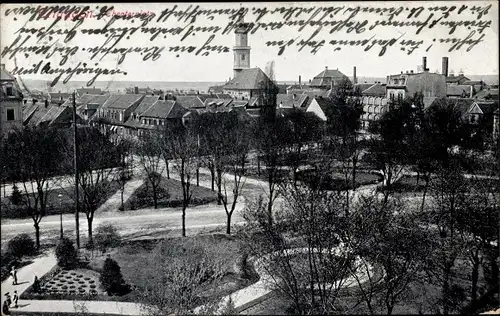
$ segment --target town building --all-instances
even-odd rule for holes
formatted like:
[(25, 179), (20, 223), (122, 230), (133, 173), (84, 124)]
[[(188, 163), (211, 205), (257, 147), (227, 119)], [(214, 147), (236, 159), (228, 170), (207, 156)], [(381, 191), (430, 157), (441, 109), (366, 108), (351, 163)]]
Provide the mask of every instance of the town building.
[(124, 134), (124, 124), (129, 118), (132, 112), (139, 106), (140, 102), (144, 99), (145, 95), (139, 94), (126, 94), (122, 95), (110, 95), (108, 99), (97, 109), (91, 120), (92, 124), (97, 125), (102, 128), (109, 129), (110, 132), (120, 134)]
[(423, 64), (422, 66), (423, 72), (416, 73), (412, 70), (404, 72), (402, 70), (400, 74), (387, 76), (386, 87), (386, 96), (390, 102), (394, 102), (399, 99), (403, 99), (408, 96), (413, 97), (417, 92), (423, 94), (424, 100), (424, 107), (428, 107), (437, 98), (446, 97), (447, 86), (446, 83), (446, 76), (442, 74), (430, 73), (428, 67), (427, 69), (426, 57), (423, 57)]
[(0, 75), (0, 83), (1, 87), (0, 96), (0, 137), (5, 135), (10, 131), (16, 128), (21, 128), (22, 126), (23, 95), (19, 86), (14, 76), (5, 69), (5, 64), (1, 64)]
[(351, 80), (345, 75), (337, 69), (328, 69), (328, 66), (325, 66), (325, 70), (321, 72), (312, 79), (308, 87), (312, 90), (316, 89), (323, 90), (328, 90), (335, 86), (336, 86), (344, 82), (348, 82), (352, 84)]
[(361, 129), (368, 129), (370, 125), (375, 121), (379, 120), (382, 116), (388, 109), (388, 100), (386, 96), (386, 85), (379, 83), (375, 83), (361, 92), (363, 108), (364, 112), (361, 117)]

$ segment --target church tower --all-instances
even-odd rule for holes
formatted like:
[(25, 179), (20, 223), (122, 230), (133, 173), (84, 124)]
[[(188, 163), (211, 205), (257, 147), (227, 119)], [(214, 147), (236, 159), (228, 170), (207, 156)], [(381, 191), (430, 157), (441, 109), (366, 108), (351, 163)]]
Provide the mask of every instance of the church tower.
[(250, 48), (248, 45), (248, 30), (249, 24), (241, 22), (237, 27), (235, 31), (235, 46), (233, 47), (234, 57), (234, 68), (233, 66), (234, 73), (234, 77), (244, 69), (250, 68)]

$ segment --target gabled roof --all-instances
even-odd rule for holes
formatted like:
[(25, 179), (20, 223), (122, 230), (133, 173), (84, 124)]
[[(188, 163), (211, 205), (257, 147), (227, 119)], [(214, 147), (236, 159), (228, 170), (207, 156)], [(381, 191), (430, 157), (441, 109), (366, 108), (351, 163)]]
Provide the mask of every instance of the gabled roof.
[(159, 96), (145, 96), (141, 101), (137, 107), (133, 112), (138, 114), (140, 115), (145, 111), (149, 109), (155, 102), (159, 100)]
[(76, 90), (77, 94), (82, 95), (88, 94), (95, 95), (101, 95), (105, 92), (102, 89), (98, 88), (81, 88)]
[(349, 78), (337, 69), (327, 69), (327, 68), (324, 70), (316, 76), (314, 77), (310, 84), (312, 86), (329, 86), (333, 83), (334, 84), (341, 82), (339, 81), (347, 80), (351, 81), (350, 80)]
[(195, 96), (176, 96), (176, 101), (178, 104), (186, 109), (197, 108), (204, 108), (205, 106), (203, 102), (199, 97)]
[(1, 68), (3, 69), (0, 69), (0, 80), (3, 81), (16, 81), (15, 77), (9, 72), (5, 69)]
[(461, 74), (457, 76), (447, 76), (446, 79), (446, 83), (456, 83), (463, 80), (464, 81), (470, 81), (470, 79), (466, 77), (462, 74)]
[(284, 107), (289, 108), (298, 107), (296, 108), (306, 107), (309, 96), (305, 94), (278, 94), (277, 96), (277, 100), (276, 102), (278, 107)]
[(44, 106), (44, 105), (43, 101), (42, 103), (35, 103), (37, 104), (30, 103), (26, 104), (22, 111), (23, 115), (23, 124), (27, 124), (32, 117), (35, 112), (39, 106)]
[(470, 96), (470, 86), (468, 85), (447, 85), (447, 96), (460, 96), (464, 95), (466, 96)]
[(111, 109), (123, 110), (127, 109), (135, 103), (141, 100), (144, 96), (145, 95), (137, 94), (130, 94), (118, 95), (114, 94), (116, 95), (110, 95), (109, 97), (100, 108)]
[(480, 101), (478, 100), (475, 102), (477, 105), (481, 110), (483, 114), (487, 115), (493, 113), (494, 113), (495, 109), (499, 110), (498, 109), (498, 105), (499, 105), (498, 101), (489, 101), (491, 102), (485, 101)]
[(196, 97), (197, 97), (203, 102), (208, 98), (214, 97), (212, 95), (208, 94), (201, 94), (195, 93), (197, 94), (185, 94), (185, 96)]
[(212, 98), (214, 95), (216, 98), (225, 99), (233, 99), (231, 95), (222, 93), (217, 93), (213, 95), (212, 94)]
[(356, 83), (358, 84), (354, 84), (354, 88), (359, 90), (361, 92), (369, 88), (375, 84), (376, 83)]
[(272, 82), (268, 76), (259, 68), (251, 68), (247, 69), (244, 69), (239, 72), (236, 77), (232, 79), (222, 87), (225, 89), (232, 90), (257, 90), (265, 88), (277, 89), (276, 85)]
[[(86, 94), (79, 97), (77, 97), (76, 102), (75, 102), (78, 107), (82, 107), (82, 108), (88, 105), (89, 104), (97, 104), (98, 106), (102, 106), (107, 100), (109, 97), (109, 95), (98, 95)], [(72, 106), (72, 98), (68, 98), (62, 105), (63, 106)]]
[(311, 103), (315, 101), (319, 106), (325, 115), (326, 116), (328, 117), (332, 111), (334, 107), (334, 105), (330, 99), (323, 97), (315, 97), (311, 102)]
[(37, 126), (43, 123), (52, 124), (62, 113), (68, 109), (68, 107), (61, 106), (49, 104), (47, 107), (43, 104), (37, 104), (33, 112), (33, 107), (31, 107), (29, 111), (26, 112), (26, 118), (24, 110), (23, 111), (24, 124), (31, 126)]
[(499, 95), (499, 89), (485, 89), (478, 91), (474, 96), (474, 98), (479, 99), (497, 99), (498, 101)]
[(385, 96), (386, 92), (386, 86), (381, 84), (373, 84), (368, 88), (364, 90), (362, 90), (361, 94), (364, 96), (372, 96), (381, 97)]
[(213, 98), (209, 98), (205, 100), (204, 105), (205, 103), (205, 108), (218, 108), (227, 107), (231, 104), (233, 100), (231, 99), (225, 99)]
[(139, 116), (143, 117), (166, 118), (167, 118), (174, 105), (175, 101), (169, 100), (157, 100), (156, 102), (141, 114)]

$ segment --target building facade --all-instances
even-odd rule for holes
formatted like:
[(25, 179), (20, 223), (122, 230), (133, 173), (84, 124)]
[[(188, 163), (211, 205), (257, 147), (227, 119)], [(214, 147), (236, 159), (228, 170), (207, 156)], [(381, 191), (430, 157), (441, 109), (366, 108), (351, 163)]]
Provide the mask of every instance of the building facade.
[(5, 68), (5, 64), (1, 64), (0, 75), (0, 84), (1, 88), (0, 95), (0, 135), (5, 135), (10, 131), (16, 128), (21, 128), (23, 117), (22, 113), (23, 105), (23, 96), (20, 88), (14, 76), (9, 73)]

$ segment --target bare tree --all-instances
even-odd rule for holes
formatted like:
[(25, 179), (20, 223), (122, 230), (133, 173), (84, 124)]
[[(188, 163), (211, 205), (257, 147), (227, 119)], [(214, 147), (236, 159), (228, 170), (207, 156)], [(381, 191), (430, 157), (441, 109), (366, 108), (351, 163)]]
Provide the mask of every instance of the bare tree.
[[(95, 128), (82, 127), (79, 131), (78, 135), (79, 153), (79, 162), (78, 166), (79, 174), (77, 184), (80, 188), (81, 195), (80, 196), (82, 208), (86, 216), (88, 227), (89, 244), (93, 244), (92, 234), (93, 230), (92, 225), (95, 212), (105, 200), (108, 194), (115, 172), (114, 168), (119, 164), (119, 157), (115, 146), (98, 130)], [(65, 145), (65, 151), (68, 165), (72, 167), (73, 155), (73, 142)]]
[(117, 147), (119, 163), (119, 175), (117, 179), (120, 185), (120, 193), (121, 205), (120, 209), (124, 212), (124, 194), (125, 186), (128, 181), (131, 177), (130, 164), (130, 157), (132, 149), (132, 144), (130, 140), (124, 139), (120, 139)]
[(146, 276), (149, 281), (140, 292), (140, 300), (145, 306), (149, 315), (175, 315), (192, 313), (195, 307), (203, 305), (207, 307), (200, 312), (207, 313), (213, 312), (217, 307), (218, 300), (216, 295), (211, 295), (219, 285), (225, 272), (223, 262), (226, 262), (210, 242), (202, 242), (191, 239), (184, 239), (180, 243), (160, 243), (154, 250), (152, 255), (145, 258), (146, 264), (137, 272)]
[(164, 153), (163, 147), (161, 141), (161, 135), (158, 131), (154, 131), (142, 135), (137, 146), (136, 152), (139, 157), (139, 162), (146, 174), (147, 179), (150, 186), (153, 197), (153, 205), (156, 210), (158, 206), (158, 195), (160, 187), (164, 168), (161, 163), (162, 156)]
[(265, 280), (280, 292), (292, 300), (294, 307), (294, 313), (301, 314), (313, 313), (318, 314), (327, 314), (337, 309), (337, 299), (348, 275), (354, 258), (348, 250), (344, 241), (346, 226), (343, 218), (345, 199), (337, 192), (331, 193), (316, 187), (312, 188), (293, 184), (293, 181), (285, 181), (280, 186), (286, 206), (276, 211), (274, 221), (271, 226), (264, 211), (266, 207), (262, 200), (255, 205), (251, 205), (246, 209), (244, 216), (248, 223), (246, 232), (252, 243), (251, 247), (261, 258), (261, 264), (266, 272)]
[(191, 200), (192, 195), (191, 186), (191, 180), (198, 164), (198, 142), (196, 130), (190, 126), (186, 127), (179, 123), (174, 123), (165, 126), (166, 130), (166, 143), (169, 147), (169, 151), (175, 161), (174, 169), (178, 172), (180, 177), (183, 196), (182, 211), (182, 236), (186, 237), (186, 224), (185, 220), (186, 216), (186, 210)]
[(371, 313), (375, 313), (372, 302), (374, 298), (385, 305), (385, 313), (392, 314), (395, 305), (403, 299), (409, 288), (411, 282), (419, 280), (421, 272), (424, 271), (425, 260), (422, 260), (431, 248), (427, 230), (419, 226), (419, 222), (416, 217), (408, 213), (405, 203), (391, 198), (386, 202), (378, 200), (375, 196), (363, 199), (351, 216), (351, 244), (356, 253), (376, 266), (382, 267), (371, 276), (368, 284), (358, 284), (364, 299)]
[(224, 154), (223, 163), (224, 170), (232, 179), (230, 186), (232, 189), (232, 202), (229, 206), (228, 195), (228, 182), (224, 177), (223, 182), (223, 189), (221, 197), (227, 217), (227, 226), (226, 233), (231, 234), (231, 219), (242, 190), (244, 185), (244, 180), (242, 181), (244, 174), (244, 165), (250, 148), (249, 125), (244, 121), (238, 120), (236, 114), (232, 117), (235, 118), (231, 130), (227, 131), (227, 135), (226, 139), (227, 143), (227, 149)]
[(21, 182), (23, 187), (23, 197), (22, 202), (27, 209), (34, 223), (37, 249), (40, 247), (40, 229), (39, 225), (42, 219), (47, 214), (47, 203), (49, 194), (53, 187), (53, 183), (50, 179), (63, 170), (62, 163), (64, 161), (61, 149), (61, 145), (63, 142), (63, 136), (57, 129), (46, 127), (39, 127), (31, 128), (27, 127), (21, 130), (15, 130), (9, 134), (4, 146), (5, 161), (10, 178)]

